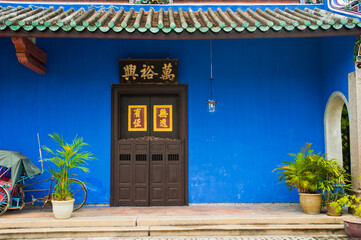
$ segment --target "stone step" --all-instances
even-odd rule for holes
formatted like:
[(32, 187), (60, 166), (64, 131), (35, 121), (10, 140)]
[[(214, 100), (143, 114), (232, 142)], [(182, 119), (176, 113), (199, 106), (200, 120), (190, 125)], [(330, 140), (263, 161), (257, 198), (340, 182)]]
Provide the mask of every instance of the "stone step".
[(155, 217), (139, 216), (127, 216), (85, 217), (75, 217), (65, 220), (60, 220), (45, 218), (24, 218), (19, 221), (19, 219), (1, 219), (0, 229), (51, 228), (99, 227), (120, 227), (151, 226), (196, 226), (219, 225), (266, 225), (305, 224), (343, 224), (342, 217), (337, 217), (321, 216), (317, 215), (317, 217), (310, 216), (300, 217), (259, 216), (250, 217), (238, 216), (173, 216), (159, 216)]
[(221, 236), (254, 235), (297, 235), (301, 234), (305, 235), (316, 235), (339, 234), (344, 234), (344, 228), (342, 224), (298, 224), (296, 225), (289, 224), (285, 225), (219, 225), (197, 226), (192, 226), (188, 227), (184, 226), (180, 227), (170, 226), (156, 226), (150, 227), (149, 234), (150, 232), (150, 236), (208, 236)]
[[(34, 228), (0, 229), (0, 239), (27, 239), (31, 238), (36, 239), (63, 238), (88, 237), (135, 237), (158, 236), (230, 236), (253, 235), (324, 235), (333, 234), (340, 235), (344, 234), (343, 224), (297, 224), (275, 225), (245, 225), (215, 225), (193, 226), (147, 226), (125, 227), (67, 227), (65, 228), (56, 226), (52, 228)], [(57, 220), (59, 224), (61, 221)]]
[(208, 217), (200, 216), (180, 216), (152, 217), (137, 217), (136, 224), (138, 226), (188, 226), (211, 225), (255, 225), (262, 224), (260, 225), (270, 224), (274, 225), (283, 224), (343, 224), (343, 217), (335, 217), (315, 215), (307, 215), (300, 217), (295, 217), (265, 216), (259, 215), (254, 217), (236, 216), (206, 216)]

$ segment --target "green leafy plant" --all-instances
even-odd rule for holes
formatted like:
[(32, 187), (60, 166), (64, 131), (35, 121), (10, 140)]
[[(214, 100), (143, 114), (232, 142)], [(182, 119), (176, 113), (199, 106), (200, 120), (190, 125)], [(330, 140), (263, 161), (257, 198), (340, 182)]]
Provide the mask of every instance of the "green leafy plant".
[(54, 188), (53, 195), (54, 200), (67, 200), (72, 199), (73, 195), (69, 187), (69, 179), (75, 174), (69, 172), (72, 170), (79, 169), (87, 174), (90, 171), (85, 166), (88, 160), (95, 159), (92, 153), (85, 151), (81, 151), (82, 148), (90, 145), (83, 141), (83, 138), (79, 137), (75, 137), (71, 143), (64, 142), (63, 137), (57, 133), (49, 134), (49, 135), (57, 144), (59, 148), (54, 151), (48, 147), (44, 146), (42, 148), (53, 156), (44, 160), (49, 161), (56, 165), (53, 167), (49, 167), (50, 172), (56, 180), (58, 182)]
[[(361, 218), (361, 197), (357, 197), (356, 195), (350, 194), (347, 191), (339, 198), (331, 203), (331, 206), (335, 208), (335, 210), (337, 213), (341, 212), (343, 207), (347, 207), (353, 209), (353, 215), (358, 217)], [(361, 175), (358, 179), (359, 182), (361, 179)]]
[(338, 199), (338, 200), (331, 203), (331, 206), (335, 208), (335, 210), (337, 213), (341, 212), (343, 207), (348, 207), (354, 210), (353, 213), (353, 215), (358, 217), (361, 218), (361, 205), (360, 203), (361, 197), (356, 197), (355, 195), (351, 195), (345, 194), (344, 196)]
[(336, 201), (341, 198), (346, 194), (348, 193), (351, 188), (350, 176), (346, 171), (339, 163), (334, 160), (330, 160), (329, 163), (328, 169), (329, 167), (329, 169), (326, 174), (326, 179), (321, 183), (320, 188), (321, 188), (324, 200), (328, 203)]
[(327, 174), (331, 172), (335, 173), (336, 175), (340, 175), (339, 169), (335, 165), (335, 161), (325, 159), (325, 156), (320, 154), (321, 153), (315, 154), (311, 148), (312, 144), (310, 143), (306, 143), (299, 153), (289, 154), (294, 157), (294, 161), (285, 161), (277, 168), (272, 171), (281, 170), (281, 174), (279, 178), (280, 183), (283, 183), (289, 186), (290, 190), (294, 189), (298, 189), (299, 193), (315, 193), (323, 188), (323, 183), (327, 178)]

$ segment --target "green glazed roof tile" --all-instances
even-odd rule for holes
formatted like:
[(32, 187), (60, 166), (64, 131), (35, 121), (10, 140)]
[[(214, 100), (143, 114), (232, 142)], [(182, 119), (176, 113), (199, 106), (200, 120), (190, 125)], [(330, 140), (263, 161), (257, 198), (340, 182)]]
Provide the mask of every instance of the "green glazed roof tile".
[[(153, 33), (155, 33), (159, 32), (160, 29), (158, 28), (150, 28), (150, 31)], [(183, 29), (182, 30), (183, 32)]]
[(186, 30), (190, 33), (194, 33), (197, 29), (195, 27), (191, 28), (192, 27), (187, 27)]
[(99, 27), (100, 31), (103, 32), (107, 32), (111, 29), (108, 27)]
[(20, 26), (18, 25), (14, 25), (16, 26), (10, 26), (10, 29), (14, 31), (16, 31), (20, 29)]
[(231, 27), (225, 27), (224, 26), (223, 31), (228, 32), (230, 32), (235, 28)]
[(253, 32), (257, 30), (257, 27), (248, 27), (246, 28), (249, 32)]
[(356, 25), (357, 24), (346, 24), (345, 26), (349, 29), (353, 29)]
[(315, 30), (319, 28), (319, 26), (317, 25), (311, 25), (307, 27), (311, 28), (309, 29)]
[(221, 31), (223, 29), (220, 27), (212, 27), (211, 30), (212, 32), (217, 33)]
[(137, 30), (142, 33), (146, 32), (148, 29), (146, 28), (138, 28)]
[(207, 32), (209, 30), (210, 29), (206, 27), (203, 27), (199, 28), (199, 31), (203, 33)]
[(84, 30), (86, 28), (83, 26), (76, 26), (75, 29), (76, 31), (80, 32)]
[(168, 33), (172, 31), (172, 29), (170, 28), (162, 28), (162, 30), (164, 33)]
[(306, 29), (308, 27), (305, 25), (300, 25), (296, 27), (298, 28), (297, 29), (302, 31)]
[(88, 26), (87, 29), (88, 31), (93, 32), (97, 30), (99, 28), (96, 26)]
[(264, 32), (268, 31), (270, 27), (268, 26), (260, 26), (259, 29), (263, 32)]
[(58, 31), (60, 27), (56, 26), (51, 26), (48, 28), (52, 31)]
[(120, 32), (124, 29), (121, 27), (113, 27), (113, 29), (112, 27), (113, 31), (118, 32)]
[(29, 31), (33, 30), (34, 26), (23, 26), (23, 29), (27, 31)]
[(322, 25), (321, 28), (325, 30), (329, 29), (331, 26), (332, 25)]
[(284, 28), (288, 31), (290, 31), (294, 30), (295, 26), (285, 26)]
[(182, 28), (175, 28), (173, 29), (176, 33), (180, 33), (183, 32), (184, 29)]
[(276, 31), (279, 31), (284, 27), (280, 26), (273, 26), (272, 28)]
[(112, 8), (106, 10), (103, 8), (98, 9), (90, 8), (86, 10), (84, 8), (76, 9), (71, 8), (65, 11), (63, 6), (56, 9), (52, 7), (46, 9), (32, 5), (27, 7), (7, 7), (0, 15), (0, 31), (8, 31), (7, 25), (14, 32), (22, 28), (30, 33), (37, 31), (44, 31), (47, 29), (54, 32), (64, 31), (89, 32), (96, 32), (97, 29), (104, 33), (108, 32), (112, 28), (114, 32), (120, 32), (124, 29), (126, 33), (130, 34), (136, 32), (145, 33), (149, 28), (149, 32), (153, 34), (162, 33), (167, 34), (172, 32), (180, 34), (187, 33), (192, 34), (197, 32), (206, 33), (210, 31), (214, 33), (218, 33), (222, 32), (226, 34), (231, 32), (242, 33), (246, 28), (249, 33), (257, 31), (257, 29), (261, 32), (273, 31), (278, 32), (284, 28), (287, 32), (296, 31), (303, 31), (307, 28), (317, 31), (326, 31), (332, 28), (337, 30), (345, 26), (346, 29), (361, 28), (361, 21), (357, 18), (350, 18), (318, 8), (310, 9), (306, 7), (303, 9), (297, 8), (293, 9), (285, 8), (284, 10), (278, 9), (273, 10), (269, 9), (262, 10), (258, 8), (253, 10), (249, 9), (242, 11), (241, 9), (233, 10), (229, 8), (224, 11), (220, 7), (215, 10), (210, 8), (206, 10), (200, 9), (196, 11), (191, 9), (185, 10), (181, 8), (177, 9), (170, 8), (166, 9), (161, 8), (156, 11), (152, 8), (148, 10), (141, 8), (136, 11), (132, 8), (128, 10), (121, 8), (115, 10)]
[(69, 31), (73, 28), (70, 26), (62, 26), (61, 28), (65, 31)]
[(128, 27), (124, 29), (126, 30), (126, 31), (130, 33), (132, 33), (137, 29), (133, 27)]
[(43, 31), (47, 29), (47, 27), (45, 26), (36, 26), (36, 29), (40, 31)]
[(245, 27), (237, 27), (235, 29), (237, 32), (241, 32), (245, 30)]

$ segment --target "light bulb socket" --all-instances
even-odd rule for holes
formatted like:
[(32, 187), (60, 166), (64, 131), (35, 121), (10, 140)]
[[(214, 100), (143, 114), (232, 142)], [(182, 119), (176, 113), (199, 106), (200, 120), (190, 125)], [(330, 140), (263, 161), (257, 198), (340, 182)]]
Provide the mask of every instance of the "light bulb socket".
[(213, 100), (209, 100), (208, 99), (207, 104), (217, 104), (219, 103)]

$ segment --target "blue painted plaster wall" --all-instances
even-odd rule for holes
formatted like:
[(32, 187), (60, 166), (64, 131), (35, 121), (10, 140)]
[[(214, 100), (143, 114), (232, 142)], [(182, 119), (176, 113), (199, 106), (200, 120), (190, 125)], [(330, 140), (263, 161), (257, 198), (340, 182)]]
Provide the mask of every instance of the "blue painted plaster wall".
[(354, 47), (356, 36), (350, 36), (348, 37), (336, 37), (324, 38), (321, 40), (322, 46), (322, 67), (323, 91), (323, 97), (324, 105), (326, 106), (327, 101), (333, 92), (338, 91), (342, 92), (348, 100), (348, 74), (355, 71), (353, 60), (353, 55)]
[(88, 203), (109, 203), (110, 193), (110, 85), (118, 83), (118, 58), (179, 58), (179, 82), (189, 85), (189, 203), (216, 202), (297, 202), (298, 197), (296, 192), (288, 192), (286, 187), (277, 183), (277, 175), (271, 171), (284, 160), (289, 160), (287, 153), (298, 151), (305, 142), (313, 142), (316, 150), (321, 152), (324, 148), (323, 135), (323, 118), (324, 104), (323, 93), (321, 42), (320, 38), (287, 39), (214, 40), (214, 73), (218, 111), (213, 115), (206, 113), (206, 102), (208, 98), (209, 78), (209, 40), (178, 41), (107, 40), (85, 39), (37, 39), (37, 44), (48, 53), (47, 75), (38, 75), (17, 62), (13, 45), (9, 38), (0, 38), (0, 149), (9, 149), (22, 152), (36, 162), (38, 155), (36, 133), (40, 132), (42, 144), (53, 146), (47, 134), (55, 131), (61, 133), (68, 141), (76, 134), (85, 138), (98, 160), (90, 163), (91, 175), (80, 174), (79, 178), (90, 183)]

